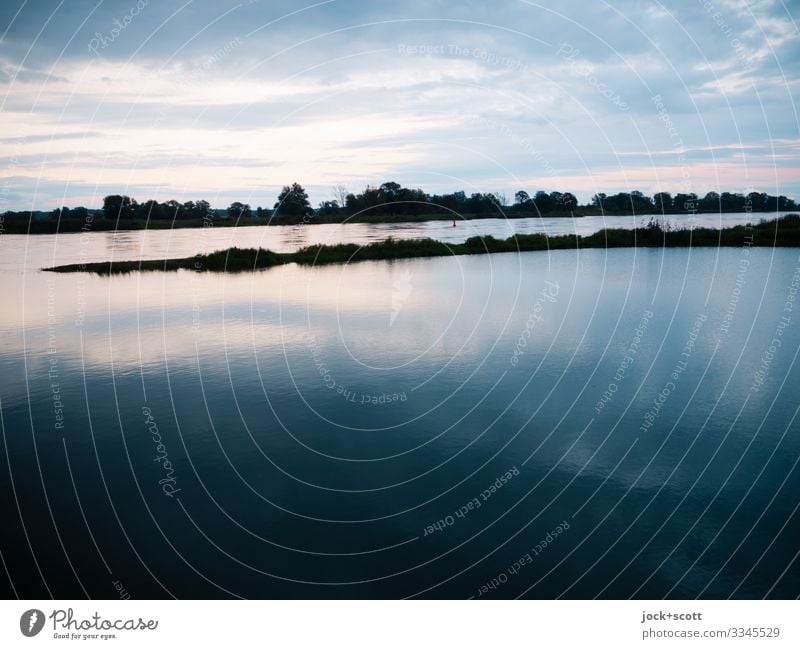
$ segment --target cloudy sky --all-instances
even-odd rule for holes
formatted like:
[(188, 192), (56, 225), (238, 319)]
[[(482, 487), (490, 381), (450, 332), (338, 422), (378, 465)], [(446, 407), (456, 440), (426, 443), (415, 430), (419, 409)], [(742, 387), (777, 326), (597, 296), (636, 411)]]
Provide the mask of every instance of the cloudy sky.
[(800, 66), (798, 55), (800, 2), (785, 0), (687, 0), (664, 2), (641, 0), (532, 2), (521, 0), (330, 0), (317, 3), (261, 0), (4, 0), (0, 9), (0, 112), (0, 209), (50, 209), (60, 204), (98, 206), (106, 193), (127, 193), (139, 199), (205, 199), (222, 208), (234, 199), (271, 207), (281, 185), (297, 180), (307, 187), (314, 203), (333, 197), (332, 185), (343, 184), (353, 190), (391, 180), (430, 191), (504, 191), (510, 199), (516, 189), (572, 191), (585, 201), (598, 191), (763, 191), (800, 198), (800, 124), (796, 107)]

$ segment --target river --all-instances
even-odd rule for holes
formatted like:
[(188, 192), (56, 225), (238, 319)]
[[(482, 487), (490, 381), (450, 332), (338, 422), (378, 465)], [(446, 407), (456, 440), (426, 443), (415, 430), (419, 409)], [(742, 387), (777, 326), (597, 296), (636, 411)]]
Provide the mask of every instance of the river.
[(36, 271), (55, 262), (187, 255), (236, 243), (286, 250), (324, 239), (366, 241), (392, 236), (464, 237), (472, 231), (502, 235), (506, 228), (586, 228), (588, 221), (536, 221), (436, 223), (401, 226), (338, 226), (17, 237), (3, 235), (0, 276), (5, 306), (0, 313), (0, 408), (3, 440), (0, 476), (6, 592), (27, 598), (117, 598), (119, 583), (133, 598), (190, 597), (615, 597), (796, 597), (800, 574), (798, 555), (800, 328), (794, 297), (800, 277), (798, 250), (766, 248), (581, 250), (376, 262), (310, 268), (291, 265), (245, 274), (154, 272), (105, 277)]

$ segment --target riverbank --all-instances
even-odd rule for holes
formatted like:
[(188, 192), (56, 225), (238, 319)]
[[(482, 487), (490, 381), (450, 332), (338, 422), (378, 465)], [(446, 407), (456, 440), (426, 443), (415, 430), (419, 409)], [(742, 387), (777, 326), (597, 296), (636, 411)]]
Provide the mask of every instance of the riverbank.
[(290, 253), (279, 253), (261, 248), (233, 248), (184, 258), (71, 264), (42, 269), (54, 272), (90, 272), (104, 275), (138, 271), (191, 270), (195, 271), (238, 272), (262, 269), (289, 263), (312, 265), (377, 260), (533, 251), (592, 248), (647, 247), (718, 247), (765, 246), (800, 247), (800, 215), (792, 214), (779, 219), (721, 229), (704, 228), (688, 229), (664, 228), (654, 220), (645, 227), (630, 230), (620, 229), (604, 229), (594, 234), (585, 236), (575, 235), (547, 236), (543, 234), (519, 234), (502, 240), (489, 236), (473, 237), (460, 244), (449, 244), (430, 239), (410, 240), (389, 239), (363, 246), (356, 244), (312, 245)]
[[(383, 224), (416, 223), (432, 221), (451, 221), (454, 217), (452, 213), (432, 213), (428, 214), (394, 214), (378, 215), (360, 214), (351, 216), (341, 215), (315, 215), (310, 217), (288, 216), (225, 218), (220, 217), (191, 219), (105, 219), (101, 216), (91, 216), (86, 219), (63, 219), (59, 222), (42, 219), (4, 219), (2, 231), (8, 234), (58, 234), (62, 233), (157, 230), (165, 230), (212, 227), (216, 228), (329, 224)], [(506, 213), (497, 211), (492, 213), (458, 214), (457, 221), (466, 221), (490, 218), (497, 219), (554, 218), (579, 218), (592, 214), (586, 213), (555, 212), (543, 214), (513, 211)]]
[[(284, 216), (225, 218), (221, 217), (188, 219), (106, 219), (98, 213), (80, 219), (70, 218), (55, 220), (40, 218), (18, 218), (0, 217), (0, 232), (7, 234), (56, 234), (82, 232), (121, 232), (151, 230), (157, 231), (214, 227), (218, 228), (329, 224), (393, 224), (450, 221), (455, 218), (452, 212), (417, 214), (391, 214), (373, 215), (365, 212), (357, 215), (331, 214), (307, 216)], [(637, 216), (629, 211), (612, 211), (588, 208), (579, 208), (573, 211), (559, 211), (539, 212), (511, 207), (503, 211), (457, 214), (456, 221), (468, 221), (484, 219), (495, 219), (562, 218), (567, 219), (600, 216), (612, 218)], [(772, 214), (775, 212), (760, 212), (740, 210), (731, 210), (725, 214)], [(665, 211), (662, 216), (684, 216), (690, 213), (683, 211)], [(698, 211), (692, 214), (703, 215), (707, 212)], [(645, 218), (650, 214), (638, 214)]]

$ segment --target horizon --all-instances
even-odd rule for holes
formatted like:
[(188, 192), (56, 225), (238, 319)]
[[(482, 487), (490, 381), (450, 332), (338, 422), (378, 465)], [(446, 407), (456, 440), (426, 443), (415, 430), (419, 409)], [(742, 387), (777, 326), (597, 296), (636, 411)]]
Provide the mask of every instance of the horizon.
[[(800, 196), (798, 117), (793, 109), (796, 88), (797, 8), (770, 1), (754, 6), (685, 2), (669, 8), (626, 2), (594, 8), (572, 1), (553, 9), (512, 1), (486, 7), (465, 1), (442, 4), (326, 1), (299, 6), (294, 3), (197, 3), (114, 0), (95, 7), (83, 0), (51, 9), (35, 4), (24, 12), (11, 5), (0, 7), (4, 125), (0, 129), (4, 161), (0, 210), (46, 210), (47, 206), (98, 204), (104, 195), (115, 193), (153, 198), (267, 205), (289, 179), (302, 177), (313, 206), (332, 197), (331, 186), (342, 183), (352, 191), (387, 178), (434, 193), (465, 192), (570, 191), (585, 205), (596, 192), (720, 192), (732, 187), (778, 195)], [(582, 24), (604, 25), (602, 32), (588, 31)]]
[[(56, 212), (62, 209), (72, 209), (84, 208), (95, 211), (103, 211), (103, 199), (109, 196), (126, 196), (139, 206), (151, 201), (155, 201), (162, 204), (172, 200), (178, 200), (174, 197), (156, 197), (152, 196), (140, 197), (115, 192), (101, 197), (98, 204), (94, 205), (77, 204), (67, 205), (59, 205), (50, 207), (15, 210), (3, 210), (0, 215), (10, 212), (17, 213), (25, 212), (40, 213)], [(696, 194), (699, 203), (709, 193), (716, 192), (720, 194), (727, 193), (737, 196), (747, 197), (750, 192), (765, 194), (770, 197), (777, 197), (768, 192), (755, 189), (749, 192), (743, 191), (730, 191), (724, 188), (722, 191), (712, 190), (706, 193), (690, 192)], [(562, 191), (561, 189), (547, 190), (533, 190), (529, 191), (522, 189), (530, 195), (531, 201), (537, 191), (572, 193), (578, 200), (577, 207), (592, 207), (592, 197), (584, 201), (578, 194), (567, 189)], [(265, 205), (244, 203), (246, 207), (253, 209), (274, 210), (275, 199)], [(228, 205), (208, 203), (211, 210), (228, 210), (237, 199), (233, 199)], [(516, 204), (513, 193), (511, 195), (505, 194), (506, 202), (499, 207), (514, 207)], [(383, 183), (376, 185), (365, 185), (361, 191), (348, 188), (348, 192), (359, 194), (367, 189), (379, 187)], [(185, 196), (188, 200), (183, 202), (199, 202), (207, 199), (202, 196)], [(409, 187), (408, 189), (422, 190), (430, 199), (435, 195), (421, 187)], [(797, 199), (792, 196), (788, 196), (781, 194), (780, 197), (784, 197), (797, 204)], [(665, 188), (664, 193), (671, 194), (673, 198), (679, 193)], [(645, 198), (652, 200), (656, 195), (642, 192)], [(477, 194), (495, 194), (495, 192), (475, 190)], [(611, 197), (620, 192), (601, 192), (601, 193)], [(321, 208), (312, 202), (311, 206), (315, 211)], [(632, 193), (640, 190), (633, 188), (627, 192)], [(462, 190), (457, 189), (446, 193), (451, 194)], [(753, 212), (762, 212), (765, 210), (752, 209)], [(281, 188), (275, 194), (276, 200)], [(339, 200), (331, 198), (326, 200)], [(303, 187), (303, 183), (298, 183)], [(467, 198), (471, 194), (467, 193)], [(724, 208), (721, 212), (725, 212)]]

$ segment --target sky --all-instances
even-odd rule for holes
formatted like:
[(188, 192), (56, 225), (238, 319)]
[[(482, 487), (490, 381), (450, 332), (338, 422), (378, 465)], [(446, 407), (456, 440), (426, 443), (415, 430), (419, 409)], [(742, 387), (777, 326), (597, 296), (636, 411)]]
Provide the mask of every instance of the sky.
[(800, 199), (800, 122), (796, 105), (800, 68), (797, 0), (686, 0), (663, 2), (643, 0), (530, 2), (526, 0), (330, 0), (319, 2), (272, 0), (3, 0), (0, 13), (0, 210), (51, 209), (61, 205), (99, 207), (105, 194), (124, 193), (139, 199), (207, 200), (217, 208), (236, 200), (270, 208), (282, 186), (300, 181), (315, 204), (335, 197), (338, 184), (356, 192), (389, 180), (432, 192), (501, 192), (511, 201), (516, 190), (572, 191), (583, 203), (597, 192), (654, 192), (763, 191)]

